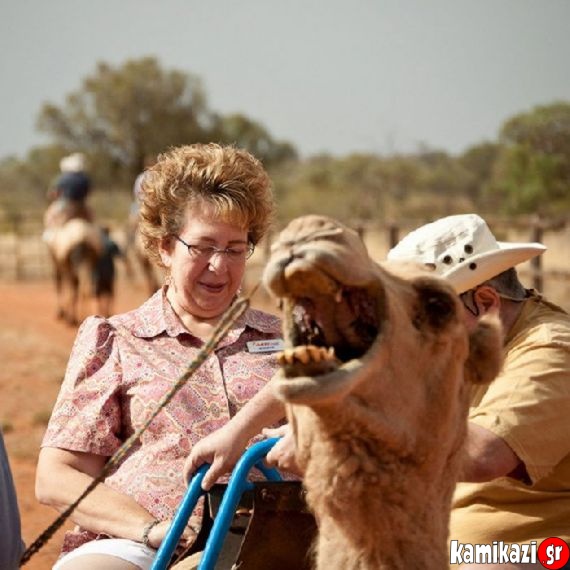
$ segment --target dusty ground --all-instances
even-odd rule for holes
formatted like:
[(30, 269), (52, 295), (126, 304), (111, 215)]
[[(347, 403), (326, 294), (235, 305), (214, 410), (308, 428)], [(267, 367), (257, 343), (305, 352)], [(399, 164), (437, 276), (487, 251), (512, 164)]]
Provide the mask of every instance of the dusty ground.
[[(0, 282), (0, 419), (16, 485), (22, 521), (24, 539), (28, 545), (56, 518), (57, 513), (51, 509), (38, 504), (34, 496), (35, 467), (40, 443), (62, 380), (76, 330), (55, 320), (55, 294), (51, 282)], [(142, 303), (147, 295), (143, 286), (122, 281), (119, 285), (115, 302), (115, 312), (121, 312), (134, 308)], [(25, 566), (31, 570), (49, 570), (58, 555), (63, 534), (63, 529)], [(256, 307), (272, 310), (263, 296), (258, 292), (252, 304)]]
[[(0, 418), (16, 484), (22, 521), (24, 539), (28, 545), (56, 516), (56, 512), (38, 504), (34, 497), (35, 466), (40, 442), (63, 376), (67, 360), (76, 331), (54, 319), (55, 297), (51, 282), (0, 283)], [(61, 530), (25, 567), (37, 570), (50, 569), (59, 552), (62, 535)], [(136, 306), (144, 299), (145, 294), (142, 288), (124, 286), (119, 289), (116, 302), (116, 310), (127, 310)]]

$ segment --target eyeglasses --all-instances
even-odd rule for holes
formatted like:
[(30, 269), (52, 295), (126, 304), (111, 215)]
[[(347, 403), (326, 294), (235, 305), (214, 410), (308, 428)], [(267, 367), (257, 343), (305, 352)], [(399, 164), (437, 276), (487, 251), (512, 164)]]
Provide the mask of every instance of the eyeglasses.
[(237, 245), (221, 249), (213, 246), (205, 245), (197, 245), (189, 244), (176, 235), (173, 236), (186, 247), (190, 256), (195, 259), (205, 261), (209, 260), (216, 254), (224, 255), (228, 261), (233, 262), (245, 261), (251, 257), (254, 251), (254, 245), (250, 243)]

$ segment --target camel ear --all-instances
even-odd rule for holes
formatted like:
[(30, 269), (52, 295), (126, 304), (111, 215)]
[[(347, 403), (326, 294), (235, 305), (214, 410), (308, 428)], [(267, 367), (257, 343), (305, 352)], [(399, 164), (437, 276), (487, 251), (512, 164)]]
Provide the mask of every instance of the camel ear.
[(418, 296), (418, 304), (417, 311), (413, 320), (414, 326), (420, 330), (427, 325), (429, 327), (433, 329), (440, 330), (456, 317), (457, 311), (457, 302), (453, 293), (446, 288), (440, 286), (438, 282), (432, 279), (418, 279), (414, 285)]
[(469, 381), (475, 384), (482, 384), (489, 383), (500, 373), (503, 362), (503, 332), (501, 323), (498, 316), (489, 314), (479, 320), (476, 329), (470, 334), (469, 341), (470, 345), (469, 356), (465, 364), (465, 378)]

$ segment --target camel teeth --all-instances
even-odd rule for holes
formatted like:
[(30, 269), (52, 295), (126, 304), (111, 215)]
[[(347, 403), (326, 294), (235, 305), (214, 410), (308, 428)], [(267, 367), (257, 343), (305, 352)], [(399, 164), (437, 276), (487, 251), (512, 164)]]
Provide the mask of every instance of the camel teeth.
[(277, 355), (277, 359), (279, 364), (282, 365), (292, 364), (294, 362), (295, 356), (295, 349), (287, 349)]
[(295, 353), (295, 356), (297, 360), (304, 364), (308, 364), (311, 360), (311, 356), (310, 352), (309, 347), (298, 347)]
[(342, 293), (343, 293), (342, 289), (339, 289), (336, 293), (334, 299), (336, 303), (341, 303), (342, 299)]
[(324, 349), (311, 345), (307, 347), (307, 350), (313, 362), (319, 362), (324, 359), (326, 355), (326, 351)]
[(311, 362), (319, 363), (325, 361), (332, 361), (336, 360), (334, 347), (325, 348), (312, 345), (308, 345), (306, 346), (300, 346), (285, 350), (277, 355), (277, 360), (280, 365), (291, 365), (296, 362), (300, 362), (305, 365), (309, 364)]

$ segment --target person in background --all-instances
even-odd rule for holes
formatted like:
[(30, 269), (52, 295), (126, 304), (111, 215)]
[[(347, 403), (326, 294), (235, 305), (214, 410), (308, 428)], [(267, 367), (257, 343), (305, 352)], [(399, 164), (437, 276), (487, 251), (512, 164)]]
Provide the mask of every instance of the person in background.
[[(464, 304), (466, 321), (470, 327), (487, 313), (497, 313), (504, 328), (504, 364), (502, 372), (490, 385), (476, 385), (472, 392), (463, 476), (455, 491), (448, 538), (460, 544), (492, 544), (496, 541), (512, 544), (531, 544), (554, 536), (570, 543), (570, 356), (570, 315), (535, 291), (523, 288), (514, 266), (544, 252), (546, 248), (538, 243), (499, 243), (483, 219), (474, 213), (445, 217), (413, 231), (388, 253), (388, 260), (414, 261), (428, 266), (451, 281)], [(462, 570), (527, 569), (543, 569), (541, 564), (490, 564), (464, 563)]]
[(159, 281), (156, 275), (154, 266), (145, 251), (141, 241), (141, 235), (139, 229), (139, 215), (142, 192), (142, 186), (145, 175), (147, 171), (156, 161), (155, 155), (149, 155), (144, 158), (145, 169), (136, 178), (133, 187), (132, 201), (130, 206), (125, 247), (126, 251), (132, 251), (137, 264), (140, 268), (145, 279), (149, 293), (153, 294), (159, 286)]
[(152, 155), (147, 155), (144, 160), (144, 170), (137, 175), (134, 182), (132, 192), (132, 200), (129, 211), (127, 238), (127, 243), (128, 247), (133, 246), (136, 236), (138, 226), (142, 192), (142, 183), (147, 171), (156, 161), (156, 156)]
[(115, 289), (116, 270), (115, 265), (115, 258), (119, 258), (123, 260), (127, 270), (127, 274), (131, 275), (131, 269), (128, 259), (115, 241), (111, 238), (109, 228), (105, 226), (101, 228), (102, 240), (102, 251), (94, 268), (93, 275), (93, 283), (94, 293), (97, 304), (97, 313), (104, 317), (108, 317), (112, 315)]
[(44, 216), (44, 227), (47, 232), (51, 231), (55, 228), (59, 227), (72, 218), (82, 218), (93, 222), (93, 214), (86, 201), (91, 189), (91, 180), (86, 171), (86, 163), (85, 156), (81, 153), (74, 153), (63, 158), (60, 162), (61, 173), (48, 191), (48, 199), (50, 203)]
[(0, 567), (3, 570), (14, 570), (19, 567), (19, 562), (24, 550), (24, 544), (21, 537), (21, 528), (17, 500), (11, 471), (2, 433), (0, 429), (0, 546)]
[[(166, 284), (138, 309), (109, 318), (89, 317), (79, 329), (63, 383), (42, 444), (37, 471), (36, 493), (39, 501), (61, 511), (68, 507), (97, 475), (109, 457), (139, 427), (196, 356), (238, 294), (249, 256), (270, 225), (274, 207), (269, 177), (258, 160), (245, 151), (228, 146), (198, 144), (176, 148), (163, 155), (146, 174), (141, 194), (140, 229), (149, 255), (166, 270)], [(279, 349), (280, 323), (276, 317), (250, 308), (236, 322), (221, 343), (158, 416), (120, 466), (81, 503), (71, 517), (78, 526), (66, 535), (56, 570), (128, 570), (149, 568), (185, 490), (181, 467), (196, 442), (232, 420), (267, 425), (275, 414), (273, 403), (249, 400), (265, 386), (277, 367), (275, 351)], [(186, 544), (192, 544), (200, 523), (199, 513), (194, 514), (183, 536)]]

